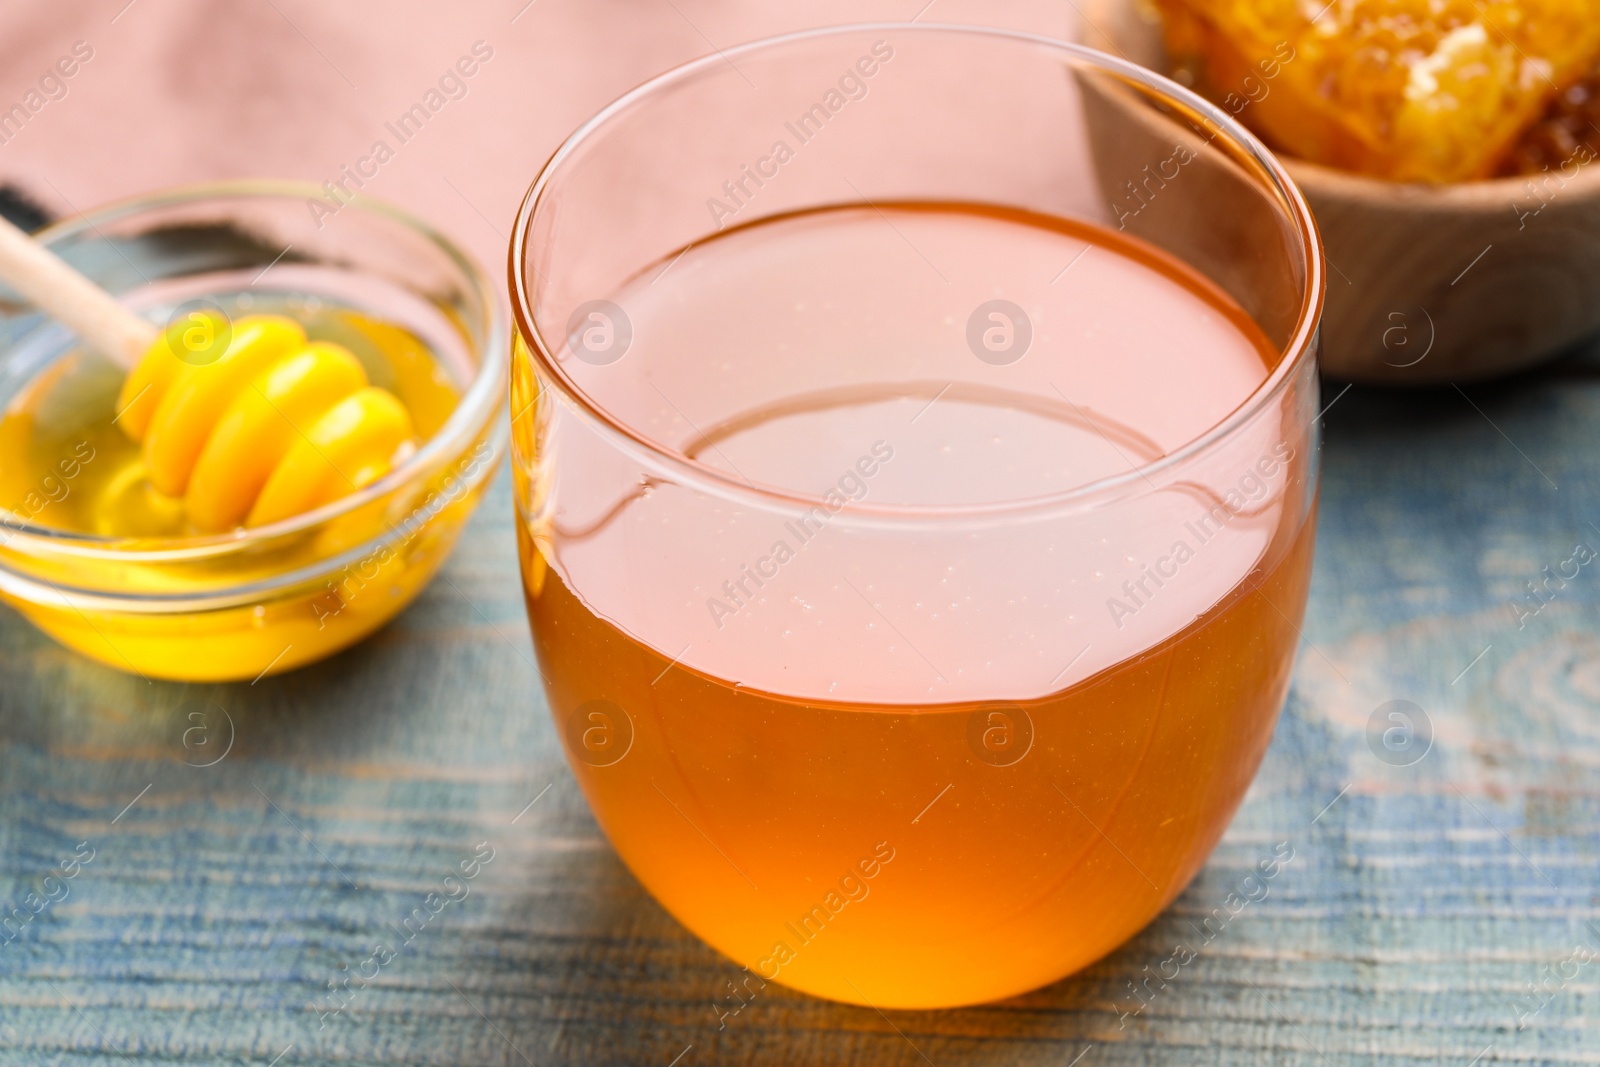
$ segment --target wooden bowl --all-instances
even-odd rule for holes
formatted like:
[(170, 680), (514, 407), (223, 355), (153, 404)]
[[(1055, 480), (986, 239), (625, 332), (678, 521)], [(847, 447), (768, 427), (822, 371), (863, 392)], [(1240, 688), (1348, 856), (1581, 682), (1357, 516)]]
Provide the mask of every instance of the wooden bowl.
[[(1366, 383), (1426, 385), (1483, 379), (1525, 368), (1600, 330), (1600, 159), (1565, 174), (1550, 172), (1540, 179), (1510, 178), (1436, 186), (1393, 184), (1285, 157), (1284, 162), (1315, 213), (1325, 246), (1329, 270), (1323, 329), (1323, 369), (1329, 377)], [(1085, 6), (1085, 43), (1162, 72), (1168, 69), (1158, 21), (1138, 0), (1095, 0)]]

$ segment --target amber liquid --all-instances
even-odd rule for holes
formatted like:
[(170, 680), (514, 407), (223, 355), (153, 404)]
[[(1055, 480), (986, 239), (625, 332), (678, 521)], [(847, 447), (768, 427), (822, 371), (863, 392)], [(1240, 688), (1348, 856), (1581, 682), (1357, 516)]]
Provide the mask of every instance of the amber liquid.
[[(1075, 527), (1001, 520), (1004, 535), (852, 528), (849, 504), (804, 546), (794, 527), (769, 526), (797, 551), (760, 585), (741, 579), (746, 554), (669, 487), (612, 500), (577, 473), (551, 492), (553, 522), (536, 538), (519, 522), (529, 615), (553, 713), (591, 806), (620, 856), (672, 915), (745, 968), (707, 1009), (725, 1019), (773, 980), (817, 995), (887, 1007), (949, 1006), (1009, 996), (1057, 979), (1105, 954), (1154, 916), (1196, 873), (1248, 787), (1287, 688), (1313, 553), (1306, 449), (1261, 437), (1261, 499), (1186, 533), (1185, 522), (1216, 507), (1220, 487), (1171, 493), (1156, 544), (1190, 541), (1195, 553), (1165, 584), (1118, 589), (1144, 551)], [(1236, 407), (1265, 376), (1274, 351), (1234, 305), (1174, 261), (1091, 228), (952, 205), (909, 205), (887, 212), (819, 212), (726, 234), (613, 296), (631, 317), (636, 347), (611, 368), (575, 368), (592, 396), (668, 441), (752, 480), (818, 494), (877, 440), (894, 451), (867, 482), (866, 503), (943, 505), (1017, 499), (1116, 474), (1190, 440)], [(968, 313), (999, 286), (1033, 318), (1033, 348), (1011, 367), (988, 371), (962, 345)], [(581, 431), (557, 417), (540, 448), (582, 456)], [(977, 369), (930, 404), (923, 383)], [(1105, 617), (1114, 596), (1138, 610), (1119, 627)]]

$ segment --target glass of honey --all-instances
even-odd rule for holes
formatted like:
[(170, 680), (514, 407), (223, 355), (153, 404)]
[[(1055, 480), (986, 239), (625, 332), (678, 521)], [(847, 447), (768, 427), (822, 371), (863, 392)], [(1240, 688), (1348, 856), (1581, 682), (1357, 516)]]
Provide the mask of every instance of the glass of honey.
[(73, 335), (0, 287), (0, 598), (63, 644), (125, 672), (184, 681), (250, 680), (319, 660), (373, 632), (413, 600), (447, 557), (503, 451), (507, 351), (501, 302), (473, 261), (448, 239), (396, 208), (295, 183), (250, 181), (176, 189), (94, 210), (47, 228), (38, 239), (154, 323), (181, 333), (216, 330), (184, 351), (201, 367), (221, 353), (234, 326), (262, 314), (294, 320), (310, 341), (339, 345), (357, 360), (369, 384), (388, 390), (408, 414), (416, 439), (407, 457), (330, 503), (278, 521), (208, 533), (194, 529), (183, 500), (152, 487), (138, 445), (120, 424), (134, 403), (118, 404), (126, 370), (80, 345)]
[(1015, 995), (1070, 974), (1113, 949), (1169, 904), (1206, 860), (1253, 778), (1288, 687), (1311, 570), (1318, 462), (1316, 343), (1323, 284), (1318, 237), (1303, 198), (1263, 146), (1216, 108), (1155, 74), (1077, 46), (999, 30), (896, 24), (806, 32), (714, 54), (657, 78), (610, 105), (558, 149), (528, 193), (513, 237), (513, 451), (523, 583), (549, 705), (579, 783), (619, 855), (668, 912), (743, 968), (711, 1004), (722, 1025), (772, 981), (831, 999), (897, 1008), (947, 1007)]

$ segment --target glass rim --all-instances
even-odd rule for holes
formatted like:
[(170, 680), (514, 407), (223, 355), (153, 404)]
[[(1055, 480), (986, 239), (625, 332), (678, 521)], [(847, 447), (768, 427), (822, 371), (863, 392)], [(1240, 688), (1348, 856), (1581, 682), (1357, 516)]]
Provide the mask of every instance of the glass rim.
[(1244, 400), (1206, 430), (1162, 457), (1063, 491), (1002, 501), (961, 505), (886, 504), (852, 500), (847, 511), (892, 520), (964, 519), (1047, 512), (1112, 495), (1220, 445), (1275, 400), (1313, 355), (1325, 298), (1322, 240), (1311, 209), (1284, 164), (1257, 137), (1218, 106), (1155, 71), (1080, 44), (1023, 31), (946, 23), (868, 22), (809, 29), (762, 38), (706, 54), (651, 77), (606, 105), (569, 135), (542, 166), (519, 205), (509, 250), (508, 275), (514, 324), (545, 380), (615, 442), (687, 476), (684, 481), (731, 500), (797, 503), (808, 508), (824, 505), (823, 495), (745, 480), (650, 438), (591, 399), (561, 367), (539, 326), (530, 304), (531, 287), (524, 268), (529, 234), (545, 193), (565, 162), (613, 119), (637, 103), (739, 57), (799, 42), (866, 32), (940, 34), (1024, 43), (1055, 51), (1085, 66), (1098, 68), (1200, 115), (1261, 169), (1301, 241), (1306, 272), (1298, 316), (1276, 366)]
[[(122, 537), (67, 530), (27, 521), (0, 506), (0, 549), (11, 548), (18, 538), (30, 539), (58, 554), (145, 563), (193, 561), (225, 554), (317, 528), (406, 485), (420, 471), (446, 458), (457, 446), (464, 446), (493, 418), (508, 360), (505, 316), (484, 268), (438, 229), (403, 208), (359, 192), (345, 205), (388, 219), (417, 234), (444, 253), (482, 296), (485, 310), (483, 342), (475, 347), (480, 360), (460, 399), (443, 424), (399, 466), (343, 498), (273, 523), (215, 534), (169, 537)], [(291, 179), (232, 179), (180, 185), (111, 201), (85, 212), (77, 209), (32, 235), (45, 244), (91, 231), (105, 241), (99, 225), (178, 205), (246, 198), (298, 200), (323, 197), (322, 187)], [(391, 530), (357, 547), (366, 555), (387, 541)], [(494, 433), (496, 453), (507, 432)], [(284, 583), (271, 579), (253, 585), (275, 587)]]

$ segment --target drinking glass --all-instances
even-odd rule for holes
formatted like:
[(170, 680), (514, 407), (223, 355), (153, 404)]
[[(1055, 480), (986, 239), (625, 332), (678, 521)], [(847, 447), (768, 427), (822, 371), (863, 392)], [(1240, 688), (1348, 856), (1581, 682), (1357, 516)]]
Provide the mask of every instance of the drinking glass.
[[(1267, 149), (1216, 107), (1151, 72), (1075, 45), (999, 30), (899, 24), (808, 31), (727, 50), (663, 74), (611, 104), (562, 145), (530, 187), (511, 242), (513, 459), (522, 576), (548, 704), (580, 785), (617, 853), (666, 910), (744, 969), (707, 997), (723, 1026), (770, 982), (880, 1008), (952, 1006), (1014, 995), (1074, 972), (1126, 940), (1182, 891), (1218, 840), (1260, 763), (1288, 685), (1312, 562), (1318, 455), (1316, 351), (1323, 282), (1317, 233), (1305, 203)], [(1248, 336), (1256, 347), (1250, 380), (1216, 353)]]

